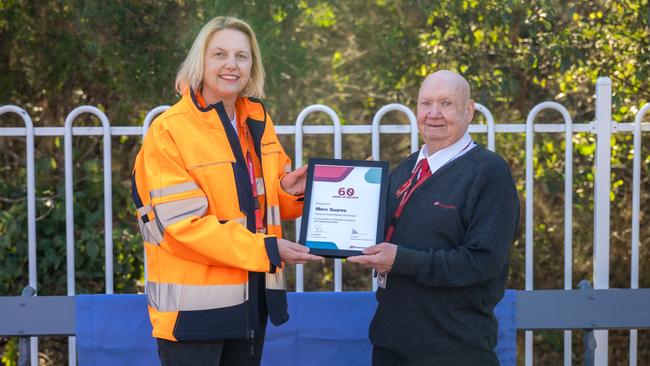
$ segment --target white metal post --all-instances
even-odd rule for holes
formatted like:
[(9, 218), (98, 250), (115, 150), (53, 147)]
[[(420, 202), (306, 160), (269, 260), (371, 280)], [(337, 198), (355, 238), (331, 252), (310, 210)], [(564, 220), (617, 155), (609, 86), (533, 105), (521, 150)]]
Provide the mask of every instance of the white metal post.
[[(342, 134), (340, 121), (335, 111), (331, 108), (324, 105), (316, 104), (303, 109), (297, 117), (295, 126), (295, 158), (294, 160), (296, 169), (303, 165), (303, 127), (304, 121), (309, 114), (317, 112), (323, 112), (327, 114), (333, 122), (334, 132), (334, 159), (341, 159), (342, 155)], [(335, 259), (334, 278), (335, 291), (338, 292), (342, 291), (342, 264), (340, 259)], [(304, 267), (300, 264), (296, 264), (296, 292), (304, 292)], [(299, 238), (301, 219), (296, 219), (296, 238)]]
[[(371, 137), (372, 159), (376, 161), (381, 160), (380, 155), (380, 124), (381, 120), (386, 113), (393, 111), (398, 111), (403, 113), (409, 118), (411, 142), (411, 152), (414, 152), (418, 150), (418, 134), (417, 121), (416, 117), (410, 109), (404, 105), (395, 103), (393, 104), (389, 104), (379, 109), (374, 116), (372, 122)], [(372, 290), (377, 291), (377, 279), (372, 276)]]
[(411, 152), (414, 152), (418, 150), (418, 138), (417, 119), (411, 110), (407, 106), (400, 104), (394, 103), (381, 107), (373, 117), (371, 135), (372, 155), (373, 159), (377, 161), (380, 160), (380, 131), (379, 124), (384, 115), (393, 111), (398, 111), (404, 113), (409, 120), (410, 127), (411, 147)]
[[(556, 110), (562, 114), (565, 126), (565, 172), (564, 239), (565, 260), (564, 265), (564, 289), (571, 289), (572, 277), (572, 186), (573, 180), (572, 157), (573, 143), (572, 145), (573, 124), (568, 110), (560, 104), (555, 102), (544, 102), (537, 105), (529, 112), (526, 122), (526, 185), (525, 228), (526, 232), (525, 239), (526, 244), (525, 251), (525, 291), (533, 290), (533, 254), (534, 232), (534, 168), (533, 164), (534, 156), (534, 120), (537, 114), (545, 109)], [(533, 331), (525, 331), (525, 364), (528, 366), (532, 365), (533, 355)], [(571, 365), (571, 331), (564, 331), (564, 365)]]
[(475, 110), (481, 113), (486, 118), (487, 130), (487, 148), (491, 151), (495, 151), (495, 133), (494, 118), (492, 114), (488, 108), (481, 104), (475, 102)]
[[(594, 289), (609, 289), (610, 235), (610, 197), (611, 185), (610, 181), (611, 167), (611, 135), (612, 123), (611, 119), (612, 99), (612, 84), (611, 79), (604, 77), (599, 77), (596, 83), (596, 98), (595, 131), (597, 137), (595, 162), (594, 219), (594, 250), (593, 267)], [(598, 330), (593, 332), (597, 343), (595, 354), (595, 365), (600, 366), (608, 365), (608, 332), (604, 330)]]
[[(16, 113), (23, 121), (26, 128), (26, 158), (27, 180), (27, 210), (28, 232), (28, 281), (30, 286), (37, 291), (37, 263), (36, 240), (36, 231), (35, 227), (36, 223), (35, 208), (35, 169), (34, 146), (34, 129), (32, 120), (28, 113), (23, 109), (13, 105), (0, 106), (0, 115), (7, 113)], [(38, 366), (38, 337), (30, 337), (30, 366)]]
[[(573, 218), (572, 214), (573, 204), (573, 123), (568, 111), (562, 106), (558, 104), (557, 110), (563, 115), (565, 126), (565, 183), (564, 226), (564, 290), (572, 290), (572, 230)], [(572, 363), (572, 332), (569, 330), (564, 330), (564, 366), (570, 366)]]
[[(526, 141), (525, 168), (525, 265), (525, 291), (533, 290), (533, 217), (533, 205), (534, 185), (533, 164), (534, 122), (534, 118), (540, 109), (537, 105), (528, 115), (526, 123), (525, 137)], [(533, 331), (525, 331), (525, 366), (532, 366), (533, 350)]]
[[(641, 142), (642, 133), (641, 124), (645, 115), (650, 109), (650, 103), (646, 103), (636, 115), (634, 124), (633, 147), (634, 151), (633, 162), (632, 208), (632, 231), (631, 254), (631, 261), (630, 288), (634, 289), (638, 289), (639, 283), (639, 253), (640, 237), (639, 233), (640, 225), (640, 204), (642, 147)], [(635, 328), (630, 330), (629, 351), (629, 365), (637, 365), (637, 350), (638, 332)]]
[[(107, 116), (98, 108), (90, 106), (80, 106), (71, 111), (66, 118), (64, 126), (65, 186), (66, 222), (66, 254), (67, 276), (67, 296), (75, 295), (74, 223), (73, 175), (72, 124), (79, 115), (86, 113), (92, 114), (99, 118), (102, 124), (103, 140), (104, 199), (105, 261), (105, 289), (107, 294), (113, 294), (113, 265), (112, 216), (112, 184), (111, 151), (111, 133), (110, 126)], [(76, 365), (76, 337), (69, 337), (69, 365)]]

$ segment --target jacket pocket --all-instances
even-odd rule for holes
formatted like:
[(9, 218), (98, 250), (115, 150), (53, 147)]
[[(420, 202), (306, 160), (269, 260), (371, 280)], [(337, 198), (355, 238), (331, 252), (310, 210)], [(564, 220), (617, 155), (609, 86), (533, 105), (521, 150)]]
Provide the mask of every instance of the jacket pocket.
[(233, 159), (224, 157), (219, 159), (210, 161), (193, 163), (187, 167), (188, 171), (192, 171), (198, 169), (205, 168), (217, 165), (230, 164), (234, 163), (236, 161)]
[(276, 154), (282, 152), (282, 148), (279, 142), (271, 142), (266, 144), (262, 144), (261, 149), (261, 151), (263, 155)]
[(205, 194), (208, 200), (208, 214), (216, 215), (219, 220), (227, 220), (236, 217), (241, 217), (238, 201), (238, 194), (237, 187), (235, 182), (234, 161), (227, 158), (191, 164), (188, 168), (189, 172)]

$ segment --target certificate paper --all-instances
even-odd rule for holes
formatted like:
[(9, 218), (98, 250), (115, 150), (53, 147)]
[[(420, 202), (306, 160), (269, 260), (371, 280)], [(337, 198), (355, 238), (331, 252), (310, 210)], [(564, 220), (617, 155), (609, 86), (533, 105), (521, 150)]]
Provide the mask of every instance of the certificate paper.
[(387, 162), (325, 159), (310, 159), (309, 164), (302, 223), (299, 242), (310, 248), (311, 253), (328, 257), (346, 257), (360, 254), (363, 249), (383, 241), (387, 174), (388, 166)]

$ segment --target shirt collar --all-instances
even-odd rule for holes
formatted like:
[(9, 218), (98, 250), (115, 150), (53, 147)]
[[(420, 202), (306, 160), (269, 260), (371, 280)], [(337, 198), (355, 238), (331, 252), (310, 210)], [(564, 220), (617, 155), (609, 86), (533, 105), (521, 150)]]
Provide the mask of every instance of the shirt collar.
[(237, 130), (238, 132), (237, 118), (237, 114), (236, 107), (233, 113), (233, 117), (230, 121), (232, 125), (236, 132)]
[(468, 151), (476, 145), (472, 140), (467, 130), (462, 137), (454, 143), (428, 156), (428, 149), (426, 144), (424, 144), (420, 151), (419, 155), (415, 164), (415, 166), (423, 159), (427, 158), (432, 173), (433, 173), (446, 164)]

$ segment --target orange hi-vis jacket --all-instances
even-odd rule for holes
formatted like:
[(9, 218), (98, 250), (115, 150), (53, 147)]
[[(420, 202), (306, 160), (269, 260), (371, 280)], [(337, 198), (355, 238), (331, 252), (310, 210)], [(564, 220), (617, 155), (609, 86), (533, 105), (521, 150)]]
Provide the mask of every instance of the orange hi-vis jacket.
[[(132, 191), (145, 248), (148, 270), (146, 289), (154, 337), (176, 341), (250, 338), (265, 325), (267, 310), (272, 323), (279, 325), (287, 320), (286, 286), (276, 239), (282, 236), (280, 219), (292, 219), (301, 215), (303, 197), (293, 196), (281, 190), (280, 180), (291, 168), (291, 162), (280, 145), (271, 120), (260, 101), (240, 96), (236, 102), (237, 132), (233, 127), (221, 102), (202, 108), (199, 97), (191, 89), (184, 93), (182, 99), (154, 121), (137, 156), (132, 176)], [(265, 228), (256, 230), (254, 190), (255, 189)], [(255, 181), (251, 183), (247, 162), (248, 155), (254, 163)]]

